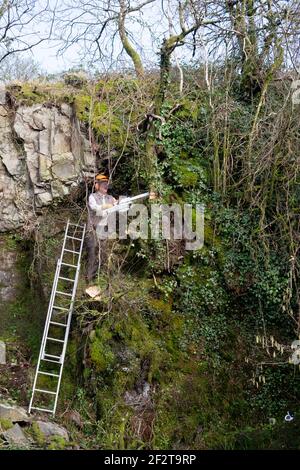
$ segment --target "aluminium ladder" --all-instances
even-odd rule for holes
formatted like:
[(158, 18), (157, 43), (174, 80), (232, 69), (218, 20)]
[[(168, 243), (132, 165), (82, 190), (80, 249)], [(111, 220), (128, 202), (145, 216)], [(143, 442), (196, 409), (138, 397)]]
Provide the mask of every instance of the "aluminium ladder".
[(29, 413), (34, 410), (55, 414), (56, 410), (69, 334), (80, 269), (80, 264), (85, 234), (86, 226), (71, 223), (68, 219), (66, 227), (60, 258), (58, 258), (48, 309), (35, 376), (32, 391), (29, 407)]

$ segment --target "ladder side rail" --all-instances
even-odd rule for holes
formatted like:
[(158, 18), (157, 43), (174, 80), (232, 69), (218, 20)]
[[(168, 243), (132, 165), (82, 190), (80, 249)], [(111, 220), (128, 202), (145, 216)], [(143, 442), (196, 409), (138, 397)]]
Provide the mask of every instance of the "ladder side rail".
[(65, 233), (62, 247), (61, 252), (60, 258), (62, 261), (64, 251), (67, 238), (68, 232), (70, 226), (70, 222), (68, 218), (67, 224), (65, 229)]
[(67, 326), (65, 333), (65, 340), (62, 355), (61, 354), (63, 361), (65, 356), (66, 351), (67, 343), (70, 327), (71, 322), (71, 318), (76, 295), (79, 276), (80, 272), (81, 262), (81, 258), (83, 247), (85, 232), (85, 228), (86, 226), (84, 225), (82, 237), (80, 247), (76, 271), (75, 278), (73, 286), (72, 295), (70, 303), (68, 315)]
[(73, 312), (73, 308), (75, 300), (76, 293), (79, 275), (80, 269), (80, 265), (79, 263), (76, 273), (76, 275), (73, 289), (71, 303), (70, 301), (70, 306), (68, 316), (67, 325), (65, 333), (65, 337), (63, 349), (61, 357), (64, 359), (66, 351), (67, 343), (70, 327), (72, 314)]
[(56, 276), (54, 280), (51, 297), (49, 304), (49, 309), (46, 320), (45, 325), (43, 338), (42, 339), (41, 348), (43, 351), (42, 357), (43, 356), (46, 343), (50, 326), (50, 322), (52, 317), (55, 295), (57, 292), (57, 287), (59, 276), (61, 264), (60, 258), (57, 262), (57, 271)]
[(56, 395), (53, 410), (53, 416), (55, 415), (58, 399), (63, 370), (65, 357), (67, 346), (71, 323), (72, 314), (73, 306), (75, 298), (77, 286), (79, 276), (80, 264), (79, 264), (76, 272), (76, 276), (73, 289), (73, 294), (70, 307), (65, 334), (63, 348), (61, 356), (61, 365), (60, 369), (58, 382), (56, 391)]
[(53, 307), (56, 290), (58, 281), (58, 277), (60, 269), (60, 258), (57, 262), (56, 270), (53, 282), (53, 284), (50, 298), (49, 303), (47, 315), (45, 320), (45, 324), (41, 345), (41, 351), (43, 350), (43, 346), (48, 332), (48, 325), (50, 321), (52, 314)]

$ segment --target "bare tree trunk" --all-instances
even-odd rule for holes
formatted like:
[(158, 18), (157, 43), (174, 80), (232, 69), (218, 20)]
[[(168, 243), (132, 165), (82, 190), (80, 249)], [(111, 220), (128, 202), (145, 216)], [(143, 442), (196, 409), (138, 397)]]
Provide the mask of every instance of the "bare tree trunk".
[(140, 56), (130, 43), (130, 42), (126, 33), (125, 26), (125, 22), (127, 11), (124, 0), (119, 0), (120, 6), (120, 11), (118, 21), (118, 26), (120, 38), (123, 46), (126, 52), (132, 60), (134, 65), (135, 71), (137, 76), (140, 77), (144, 75), (144, 70), (142, 62)]
[[(197, 21), (193, 26), (188, 29), (186, 29), (182, 19), (181, 21), (181, 26), (182, 30), (180, 34), (170, 36), (169, 38), (164, 38), (160, 51), (160, 76), (158, 90), (156, 97), (154, 99), (154, 109), (153, 114), (157, 116), (161, 116), (162, 109), (169, 83), (171, 66), (171, 56), (176, 47), (184, 44), (184, 40), (187, 35), (197, 30), (200, 26), (201, 22)], [(145, 150), (146, 152), (146, 168), (150, 189), (158, 193), (162, 185), (161, 176), (159, 173), (156, 150), (155, 146), (156, 130), (154, 120), (152, 120), (147, 134)]]

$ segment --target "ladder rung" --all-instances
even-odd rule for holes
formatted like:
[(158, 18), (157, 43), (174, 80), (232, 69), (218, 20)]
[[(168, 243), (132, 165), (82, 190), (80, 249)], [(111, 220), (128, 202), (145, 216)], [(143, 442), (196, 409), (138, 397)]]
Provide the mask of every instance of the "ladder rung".
[(67, 266), (70, 267), (76, 268), (79, 266), (75, 265), (66, 263), (62, 262), (61, 261), (61, 265)]
[(72, 294), (68, 293), (65, 293), (61, 291), (56, 291), (57, 294), (59, 294), (67, 296), (72, 297)]
[(43, 358), (40, 359), (47, 362), (49, 362), (57, 364), (61, 364), (61, 362), (55, 360)]
[(68, 249), (64, 248), (64, 251), (73, 253), (78, 254), (80, 254), (80, 252)]
[(72, 239), (80, 241), (82, 241), (82, 238), (75, 237), (67, 235), (66, 238)]
[(74, 283), (75, 281), (75, 280), (68, 278), (60, 276), (58, 276), (58, 278), (64, 280), (69, 281)]
[(76, 226), (76, 227), (84, 229), (85, 227), (86, 226), (81, 226), (77, 224), (71, 223), (69, 223), (69, 226)]
[(64, 340), (62, 340), (50, 337), (48, 337), (45, 339), (52, 341), (62, 343), (64, 343)]
[(44, 353), (44, 358), (46, 356), (52, 358), (59, 359), (60, 361), (61, 357), (61, 356), (52, 355), (47, 353)]
[(38, 371), (38, 374), (49, 376), (55, 377), (59, 377), (59, 374), (56, 374), (42, 371)]
[(55, 395), (58, 393), (56, 392), (54, 392), (40, 389), (36, 388), (35, 387), (35, 392), (39, 392), (44, 393)]
[(55, 411), (53, 410), (48, 409), (37, 407), (31, 407), (31, 409), (38, 410), (38, 411), (42, 411), (52, 413)]
[(62, 326), (66, 327), (68, 325), (66, 324), (57, 322), (51, 321), (48, 323), (53, 324), (58, 326)]
[(69, 309), (67, 308), (62, 307), (58, 306), (54, 306), (53, 304), (52, 310), (55, 309), (57, 309), (65, 311), (69, 311)]

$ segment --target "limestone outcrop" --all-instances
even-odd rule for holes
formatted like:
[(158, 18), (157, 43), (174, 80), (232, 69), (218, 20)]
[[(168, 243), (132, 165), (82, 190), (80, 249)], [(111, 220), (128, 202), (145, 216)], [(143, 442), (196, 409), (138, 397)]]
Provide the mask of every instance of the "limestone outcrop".
[(66, 103), (58, 105), (40, 104), (35, 104), (31, 106), (20, 106), (12, 111), (7, 104), (7, 93), (3, 87), (0, 91), (0, 232), (18, 229), (43, 208), (67, 196), (85, 177), (92, 174), (95, 168), (95, 160), (90, 150), (88, 139), (81, 133), (79, 122), (74, 114), (72, 106)]
[(0, 419), (4, 419), (9, 420), (14, 423), (17, 422), (29, 422), (30, 418), (25, 409), (19, 406), (7, 404), (8, 403), (0, 403)]
[(28, 447), (31, 443), (22, 430), (22, 428), (16, 423), (15, 425), (2, 433), (2, 436), (7, 443), (18, 448)]
[(69, 437), (68, 433), (65, 428), (64, 428), (53, 422), (43, 421), (39, 420), (35, 422), (38, 428), (45, 438), (48, 439), (52, 437), (53, 436), (59, 436), (66, 440), (67, 441), (69, 441)]
[(58, 449), (64, 448), (68, 444), (70, 440), (68, 431), (62, 426), (50, 421), (41, 420), (28, 415), (26, 410), (20, 406), (4, 403), (0, 403), (0, 449), (7, 448), (21, 449), (25, 448), (30, 449), (43, 446), (44, 447), (48, 446), (49, 449)]

